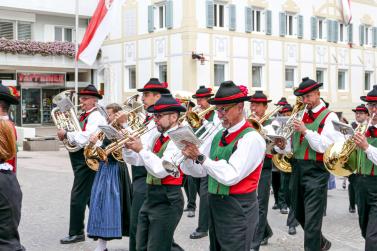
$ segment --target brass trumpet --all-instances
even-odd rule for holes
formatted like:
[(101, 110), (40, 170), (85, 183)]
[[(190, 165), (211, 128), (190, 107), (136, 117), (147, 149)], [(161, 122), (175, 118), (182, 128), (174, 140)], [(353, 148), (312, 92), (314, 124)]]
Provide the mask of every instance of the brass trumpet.
[(203, 124), (204, 116), (209, 112), (215, 110), (215, 106), (211, 106), (206, 109), (198, 113), (191, 111), (186, 112), (184, 115), (179, 118), (178, 122), (181, 123), (185, 120), (186, 120), (193, 129), (197, 129), (200, 128)]
[(254, 129), (264, 136), (264, 138), (266, 137), (265, 133), (263, 131), (263, 123), (269, 119), (271, 117), (280, 111), (283, 107), (281, 106), (277, 106), (275, 109), (270, 112), (266, 114), (261, 118), (258, 120), (254, 118), (253, 119), (251, 114), (247, 120), (251, 124)]

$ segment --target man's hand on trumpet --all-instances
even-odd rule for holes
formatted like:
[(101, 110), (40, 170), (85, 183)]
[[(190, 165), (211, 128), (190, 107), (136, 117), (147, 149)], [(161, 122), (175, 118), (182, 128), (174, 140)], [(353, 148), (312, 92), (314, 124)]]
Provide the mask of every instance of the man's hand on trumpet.
[(142, 142), (141, 141), (139, 137), (135, 137), (129, 136), (129, 140), (125, 143), (125, 147), (128, 149), (132, 150), (137, 153), (139, 153), (143, 148)]
[(182, 150), (182, 154), (186, 157), (193, 160), (196, 160), (199, 155), (201, 155), (201, 154), (197, 146), (194, 144), (190, 142), (186, 141), (182, 141), (182, 142), (185, 146), (186, 147)]
[(294, 120), (293, 122), (294, 130), (301, 133), (301, 134), (305, 135), (306, 133), (307, 128), (306, 127), (303, 121), (298, 120)]
[(368, 143), (366, 138), (365, 135), (360, 133), (361, 132), (356, 132), (354, 136), (353, 135), (353, 139), (356, 145), (360, 148), (365, 151), (366, 150), (368, 149), (369, 145), (369, 143)]

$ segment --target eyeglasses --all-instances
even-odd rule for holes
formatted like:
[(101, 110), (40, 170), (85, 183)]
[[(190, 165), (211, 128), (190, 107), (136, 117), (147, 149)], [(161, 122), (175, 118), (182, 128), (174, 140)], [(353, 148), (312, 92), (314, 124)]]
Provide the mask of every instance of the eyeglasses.
[(369, 103), (367, 104), (368, 108), (377, 108), (377, 103)]
[(224, 106), (220, 107), (216, 107), (215, 110), (219, 113), (224, 114), (230, 110), (232, 108), (238, 104), (234, 104), (232, 105)]
[(170, 115), (174, 113), (171, 112), (169, 113), (157, 113), (153, 114), (154, 118), (158, 120), (162, 118), (162, 117), (166, 115)]

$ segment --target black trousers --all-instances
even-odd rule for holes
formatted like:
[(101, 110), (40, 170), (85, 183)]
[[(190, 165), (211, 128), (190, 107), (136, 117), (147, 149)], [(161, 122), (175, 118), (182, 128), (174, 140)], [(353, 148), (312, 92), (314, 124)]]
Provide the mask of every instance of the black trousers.
[(349, 204), (350, 208), (355, 209), (356, 201), (356, 193), (355, 178), (356, 180), (355, 174), (351, 174), (348, 178), (349, 182), (348, 190), (349, 200)]
[(196, 230), (198, 232), (207, 232), (208, 230), (208, 223), (209, 219), (208, 212), (208, 177), (203, 177), (201, 178), (194, 178), (194, 179), (196, 183), (196, 190), (197, 190), (200, 197), (199, 211), (198, 226)]
[(281, 179), (280, 176), (280, 172), (278, 171), (272, 171), (272, 187), (275, 203), (276, 204), (277, 204), (279, 208), (282, 208), (282, 204), (281, 197), (279, 197), (279, 192), (281, 184), (280, 183)]
[(298, 223), (295, 217), (294, 211), (291, 205), (291, 193), (290, 189), (291, 173), (287, 173), (281, 172), (281, 191), (283, 194), (284, 199), (284, 203), (283, 206), (288, 207), (289, 207), (289, 211), (286, 225), (290, 227), (294, 227), (297, 226)]
[(210, 247), (210, 251), (249, 251), (251, 240), (256, 230), (259, 215), (258, 212), (258, 202), (255, 190), (253, 193), (226, 196), (211, 194), (208, 195), (209, 207), (209, 227)]
[(265, 158), (258, 186), (258, 191), (257, 189), (258, 194), (257, 196), (258, 200), (259, 212), (259, 222), (257, 228), (256, 234), (252, 240), (251, 247), (255, 249), (258, 249), (263, 239), (269, 235), (272, 235), (272, 231), (268, 223), (267, 218), (268, 208), (270, 193), (271, 182), (272, 170), (272, 160), (269, 158)]
[(305, 251), (319, 251), (322, 245), (325, 240), (321, 232), (324, 209), (327, 198), (327, 184), (329, 179), (329, 175), (324, 166), (323, 162), (320, 162), (308, 160), (292, 160), (292, 172), (291, 179), (293, 179), (291, 183), (292, 197), (292, 207), (295, 213), (296, 218), (304, 230), (304, 243)]
[(137, 230), (136, 245), (138, 251), (142, 251), (146, 250), (151, 251), (168, 251), (172, 250), (174, 232), (180, 220), (183, 213), (183, 207), (184, 201), (180, 186), (154, 185), (148, 185), (146, 199), (140, 210)]
[(183, 184), (184, 184), (184, 188), (187, 198), (188, 202), (187, 203), (187, 209), (191, 211), (195, 211), (196, 209), (196, 198), (197, 190), (195, 178), (191, 176), (185, 174)]
[(87, 205), (89, 205), (91, 190), (95, 175), (96, 172), (90, 169), (86, 164), (83, 152), (83, 149), (76, 152), (69, 153), (71, 163), (73, 170), (74, 176), (74, 180), (71, 192), (70, 211), (70, 218), (69, 235), (80, 235), (84, 234), (84, 226), (85, 210)]
[(359, 223), (362, 235), (365, 239), (365, 251), (373, 251), (377, 250), (377, 176), (370, 176), (358, 175), (355, 176), (356, 184), (356, 196), (357, 206), (359, 217)]

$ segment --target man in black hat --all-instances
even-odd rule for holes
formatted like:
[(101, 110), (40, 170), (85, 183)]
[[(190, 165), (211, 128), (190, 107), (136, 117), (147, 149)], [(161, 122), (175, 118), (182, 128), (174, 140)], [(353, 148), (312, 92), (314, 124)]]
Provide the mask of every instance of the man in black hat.
[(331, 243), (322, 234), (321, 230), (327, 192), (327, 186), (329, 178), (329, 174), (325, 168), (323, 162), (323, 155), (325, 151), (332, 143), (343, 140), (343, 135), (334, 129), (332, 121), (339, 121), (337, 115), (327, 109), (323, 101), (321, 102), (319, 88), (324, 85), (308, 78), (304, 78), (302, 82), (294, 92), (294, 95), (301, 97), (306, 107), (302, 121), (297, 120), (293, 122), (295, 132), (292, 137), (292, 147), (279, 139), (276, 143), (279, 148), (289, 150), (292, 148), (293, 155), (292, 166), (292, 207), (298, 221), (304, 229), (304, 242), (305, 250), (311, 251), (326, 250), (330, 249)]
[(138, 138), (133, 138), (127, 143), (124, 152), (125, 161), (132, 164), (142, 162), (147, 170), (147, 189), (146, 198), (140, 210), (137, 230), (136, 247), (137, 250), (160, 251), (169, 251), (172, 249), (174, 232), (178, 224), (183, 212), (183, 196), (181, 190), (183, 176), (182, 172), (177, 179), (169, 174), (162, 164), (164, 160), (170, 162), (178, 151), (174, 142), (170, 141), (168, 133), (178, 128), (178, 120), (181, 113), (186, 111), (185, 107), (179, 104), (175, 98), (170, 94), (162, 94), (160, 99), (154, 105), (149, 107), (147, 111), (154, 114), (154, 119), (157, 129), (150, 137), (151, 144), (143, 145), (142, 141)]
[(356, 189), (356, 200), (359, 218), (359, 224), (361, 231), (361, 233), (365, 240), (365, 250), (368, 251), (377, 250), (377, 205), (376, 201), (377, 195), (377, 178), (376, 174), (377, 156), (377, 115), (376, 117), (377, 109), (377, 85), (374, 85), (372, 90), (365, 96), (360, 97), (362, 101), (367, 102), (367, 105), (370, 116), (370, 125), (365, 134), (358, 132), (353, 137), (354, 141), (358, 147), (356, 151), (357, 157), (357, 167), (355, 179)]
[(67, 139), (70, 143), (82, 147), (76, 152), (69, 152), (70, 159), (74, 174), (74, 180), (71, 192), (70, 211), (70, 218), (69, 235), (66, 237), (60, 240), (61, 244), (68, 244), (83, 241), (85, 240), (84, 231), (84, 227), (85, 209), (89, 202), (91, 190), (95, 175), (95, 172), (86, 165), (84, 154), (84, 147), (88, 144), (90, 136), (98, 131), (98, 126), (107, 124), (106, 120), (97, 109), (96, 105), (99, 99), (102, 99), (102, 95), (97, 90), (95, 86), (91, 84), (86, 87), (78, 93), (81, 110), (83, 111), (79, 119), (82, 132), (67, 132), (63, 129), (58, 130), (57, 135), (60, 140)]
[(256, 191), (262, 167), (266, 144), (263, 138), (244, 118), (244, 101), (251, 99), (247, 94), (247, 88), (240, 86), (236, 86), (232, 81), (222, 82), (214, 98), (209, 99), (209, 103), (215, 105), (219, 118), (222, 122), (223, 129), (216, 133), (206, 140), (200, 148), (193, 144), (185, 141), (186, 147), (182, 152), (188, 159), (180, 165), (184, 172), (196, 177), (204, 177), (208, 174), (209, 232), (211, 251), (220, 250), (226, 250), (249, 251), (252, 237), (255, 233), (258, 220), (258, 204)]
[[(266, 152), (265, 155), (263, 166), (261, 173), (260, 181), (258, 187), (258, 192), (259, 218), (259, 222), (256, 233), (254, 236), (251, 246), (253, 250), (259, 250), (259, 245), (267, 245), (269, 239), (273, 234), (272, 230), (267, 221), (268, 205), (270, 194), (271, 181), (272, 173), (272, 156), (271, 152)], [(255, 118), (258, 122), (265, 114), (268, 108), (268, 103), (272, 101), (268, 99), (266, 95), (261, 91), (257, 91), (251, 96), (250, 101), (251, 118)], [(263, 127), (271, 125), (272, 119), (270, 118), (262, 123)]]
[[(138, 219), (139, 212), (145, 200), (147, 189), (147, 184), (146, 182), (147, 174), (143, 161), (135, 162), (131, 165), (132, 179), (132, 189), (133, 193), (131, 206), (130, 227), (129, 250), (132, 251), (136, 251), (136, 235), (137, 231)], [(153, 119), (153, 114), (148, 113), (147, 107), (148, 108), (152, 106), (160, 99), (162, 94), (170, 93), (165, 83), (161, 83), (157, 78), (151, 78), (144, 86), (143, 88), (137, 89), (140, 92), (142, 92), (142, 101), (144, 105), (144, 108), (147, 112), (146, 118), (144, 122), (146, 124), (149, 131), (145, 134), (140, 137), (143, 145), (150, 145), (150, 136), (155, 134), (158, 131), (155, 127), (155, 123)]]

